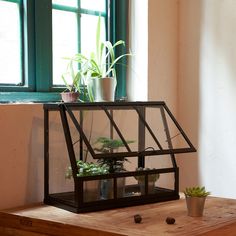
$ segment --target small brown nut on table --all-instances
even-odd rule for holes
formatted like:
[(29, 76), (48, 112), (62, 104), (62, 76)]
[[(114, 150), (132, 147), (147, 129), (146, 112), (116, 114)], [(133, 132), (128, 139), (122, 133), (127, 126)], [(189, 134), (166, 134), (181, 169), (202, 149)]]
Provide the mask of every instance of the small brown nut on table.
[(174, 224), (175, 223), (175, 219), (172, 217), (167, 217), (166, 219), (166, 223), (169, 224)]
[(142, 219), (141, 215), (137, 214), (135, 216), (134, 214), (134, 219), (135, 223), (141, 223)]

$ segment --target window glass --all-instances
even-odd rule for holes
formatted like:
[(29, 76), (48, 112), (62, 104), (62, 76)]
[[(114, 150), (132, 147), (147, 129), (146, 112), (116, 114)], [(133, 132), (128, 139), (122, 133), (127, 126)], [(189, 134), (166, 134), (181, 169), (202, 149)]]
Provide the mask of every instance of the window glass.
[[(66, 8), (67, 1), (56, 1), (54, 0), (53, 3), (63, 3), (65, 8), (61, 7), (60, 9), (53, 9), (53, 19), (52, 23), (53, 31), (53, 86), (63, 86), (64, 84), (62, 76), (66, 71), (68, 60), (63, 59), (66, 57), (71, 57), (80, 51), (83, 55), (90, 56), (91, 52), (95, 52), (96, 46), (96, 30), (99, 16), (92, 12), (86, 14), (75, 12), (71, 9)], [(105, 10), (105, 0), (95, 0), (97, 1), (81, 1), (82, 6), (90, 7), (89, 11), (90, 10)], [(105, 23), (105, 17), (101, 17), (102, 26), (101, 29), (101, 40), (105, 40), (106, 36)], [(72, 82), (72, 78), (66, 78), (68, 83)], [(92, 2), (95, 4), (90, 4)], [(72, 3), (70, 0), (70, 4)]]
[(22, 82), (21, 67), (21, 49), (20, 17), (19, 5), (16, 3), (0, 1), (0, 55), (0, 84), (18, 84)]
[[(88, 56), (92, 53), (90, 52), (96, 52), (96, 31), (98, 20), (98, 16), (83, 14), (82, 13), (81, 22), (81, 51), (84, 55)], [(101, 17), (101, 21), (102, 25), (101, 30), (101, 40), (104, 41), (105, 39), (105, 21), (104, 17)]]
[(63, 58), (70, 57), (78, 52), (78, 41), (77, 18), (77, 14), (72, 12), (56, 10), (53, 10), (53, 46), (53, 85), (63, 85), (63, 82), (61, 78), (62, 75), (65, 71), (68, 61)]
[(72, 7), (77, 7), (78, 0), (53, 0), (52, 3), (55, 4), (67, 6)]
[(105, 12), (106, 8), (106, 4), (104, 0), (82, 0), (80, 1), (81, 3), (81, 8), (97, 11), (100, 11)]

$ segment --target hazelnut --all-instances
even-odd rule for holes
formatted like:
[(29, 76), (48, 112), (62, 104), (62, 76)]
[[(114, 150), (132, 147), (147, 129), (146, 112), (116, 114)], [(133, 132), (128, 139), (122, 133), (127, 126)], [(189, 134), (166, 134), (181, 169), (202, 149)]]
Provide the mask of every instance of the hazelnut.
[(135, 216), (134, 214), (134, 219), (135, 223), (141, 223), (142, 219), (141, 215), (137, 214)]
[(167, 217), (166, 219), (166, 223), (169, 224), (174, 224), (175, 223), (175, 219), (171, 217)]

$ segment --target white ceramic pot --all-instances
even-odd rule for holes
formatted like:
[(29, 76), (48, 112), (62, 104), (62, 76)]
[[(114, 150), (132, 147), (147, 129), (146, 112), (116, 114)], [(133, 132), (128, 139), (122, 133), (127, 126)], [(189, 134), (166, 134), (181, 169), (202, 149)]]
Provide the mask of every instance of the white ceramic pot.
[(113, 77), (107, 77), (103, 78), (90, 78), (88, 86), (91, 91), (93, 95), (94, 99), (95, 102), (114, 101), (115, 99), (116, 81), (117, 80)]

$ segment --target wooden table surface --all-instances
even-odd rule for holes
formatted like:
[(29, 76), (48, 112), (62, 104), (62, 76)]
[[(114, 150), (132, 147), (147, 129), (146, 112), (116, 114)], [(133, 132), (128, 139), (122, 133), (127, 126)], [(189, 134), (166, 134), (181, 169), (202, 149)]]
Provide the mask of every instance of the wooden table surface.
[[(121, 235), (140, 236), (170, 236), (174, 235), (181, 236), (189, 235), (220, 236), (236, 236), (236, 200), (208, 197), (205, 204), (204, 217), (191, 217), (187, 216), (186, 204), (184, 199), (160, 203), (109, 210), (89, 213), (77, 214), (73, 213), (51, 206), (39, 204), (33, 206), (3, 211), (0, 212), (0, 236), (46, 236), (50, 235), (57, 236), (62, 236), (66, 235), (71, 236), (117, 236)], [(142, 217), (142, 222), (139, 224), (134, 223), (133, 216), (139, 213)], [(165, 220), (167, 216), (175, 218), (176, 222), (172, 225), (166, 224)]]

